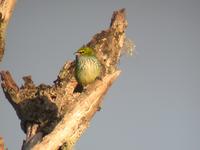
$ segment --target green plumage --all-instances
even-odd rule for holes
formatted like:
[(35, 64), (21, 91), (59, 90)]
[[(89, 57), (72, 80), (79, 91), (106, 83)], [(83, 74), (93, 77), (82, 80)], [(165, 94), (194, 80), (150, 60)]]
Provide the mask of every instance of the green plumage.
[(76, 59), (75, 76), (77, 81), (80, 85), (85, 86), (88, 84), (92, 83), (96, 78), (100, 76), (101, 68), (101, 66), (99, 62), (94, 53), (93, 49), (89, 47), (81, 47), (76, 53)]

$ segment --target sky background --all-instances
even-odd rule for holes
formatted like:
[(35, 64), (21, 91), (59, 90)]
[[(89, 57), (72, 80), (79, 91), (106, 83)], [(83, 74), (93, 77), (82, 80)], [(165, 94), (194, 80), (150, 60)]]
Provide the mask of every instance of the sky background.
[[(111, 88), (106, 97), (101, 111), (97, 113), (91, 123), (89, 128), (80, 139), (76, 146), (76, 150), (184, 150), (200, 150), (200, 144), (200, 45), (200, 0), (100, 0), (41, 0), (18, 0), (15, 11), (10, 23), (8, 33), (6, 51), (3, 61), (0, 65), (0, 70), (10, 70), (13, 76), (18, 85), (22, 84), (22, 76), (31, 75), (34, 81), (37, 85), (41, 83), (52, 84), (65, 61), (74, 59), (73, 52), (91, 39), (94, 34), (108, 27), (110, 23), (110, 19), (113, 11), (119, 8), (126, 8), (127, 12), (127, 17), (129, 25), (126, 33), (128, 37), (134, 40), (137, 46), (137, 55), (133, 57), (123, 57), (119, 66), (122, 71), (121, 75)], [(6, 99), (0, 88), (0, 135), (4, 137), (7, 146), (9, 150), (20, 150), (25, 135), (20, 128), (20, 122), (17, 117), (14, 110)]]

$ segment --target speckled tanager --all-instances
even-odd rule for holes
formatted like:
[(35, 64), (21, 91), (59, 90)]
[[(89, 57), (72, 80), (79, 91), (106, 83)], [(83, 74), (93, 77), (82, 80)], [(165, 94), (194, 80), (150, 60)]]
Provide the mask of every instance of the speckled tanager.
[(84, 87), (85, 86), (95, 81), (95, 79), (99, 77), (101, 72), (101, 66), (99, 61), (95, 55), (95, 53), (93, 49), (89, 47), (85, 46), (81, 47), (83, 48), (77, 49), (79, 50), (75, 53), (76, 55), (75, 72), (75, 77), (78, 83)]

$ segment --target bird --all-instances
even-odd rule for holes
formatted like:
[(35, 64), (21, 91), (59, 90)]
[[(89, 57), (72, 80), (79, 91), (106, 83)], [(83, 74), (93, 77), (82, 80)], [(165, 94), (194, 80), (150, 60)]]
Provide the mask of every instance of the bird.
[(87, 46), (83, 46), (75, 52), (76, 57), (75, 64), (75, 77), (79, 85), (83, 86), (81, 87), (85, 87), (89, 84), (93, 82), (98, 78), (100, 77), (101, 69), (101, 65), (99, 61), (95, 55), (93, 48)]

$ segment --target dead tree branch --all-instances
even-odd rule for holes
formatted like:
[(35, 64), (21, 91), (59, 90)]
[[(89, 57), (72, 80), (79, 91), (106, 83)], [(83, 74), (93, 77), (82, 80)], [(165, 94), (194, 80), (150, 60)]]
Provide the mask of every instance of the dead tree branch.
[(125, 30), (127, 26), (127, 21), (125, 17), (125, 10), (121, 9), (113, 13), (110, 26), (108, 29), (96, 34), (87, 45), (95, 50), (97, 56), (102, 65), (103, 71), (102, 70), (101, 80), (97, 80), (93, 83), (87, 86), (86, 90), (80, 90), (74, 76), (74, 70), (75, 64), (73, 60), (65, 63), (53, 85), (40, 84), (38, 87), (34, 84), (30, 76), (23, 77), (24, 84), (19, 88), (8, 71), (1, 71), (2, 87), (7, 98), (14, 108), (21, 122), (21, 126), (27, 137), (23, 145), (24, 150), (32, 149), (35, 150), (51, 150), (64, 149), (65, 145), (70, 150), (80, 137), (89, 125), (90, 121), (94, 115), (99, 109), (101, 105), (103, 97), (110, 87), (120, 74), (120, 70), (118, 70), (117, 65), (119, 61), (121, 52), (125, 38)]
[(0, 0), (0, 60), (1, 62), (4, 54), (5, 48), (5, 46), (6, 32), (8, 24), (9, 21), (11, 17), (15, 6), (16, 0)]

